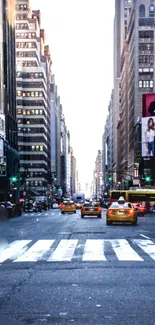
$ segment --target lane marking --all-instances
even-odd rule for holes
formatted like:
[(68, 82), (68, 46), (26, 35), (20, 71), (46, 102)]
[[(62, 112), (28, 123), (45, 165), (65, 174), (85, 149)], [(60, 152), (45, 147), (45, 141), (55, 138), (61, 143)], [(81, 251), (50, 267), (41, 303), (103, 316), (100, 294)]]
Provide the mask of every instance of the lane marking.
[(18, 255), (23, 253), (22, 249), (33, 240), (18, 240), (16, 241), (15, 241), (5, 248), (4, 249), (1, 253), (0, 256), (0, 263), (2, 263), (8, 259), (9, 259), (18, 254)]
[(78, 243), (78, 240), (61, 240), (57, 247), (51, 255), (47, 261), (71, 261), (72, 258), (75, 250)]
[(134, 239), (133, 242), (135, 243), (146, 253), (154, 260), (155, 260), (155, 245), (151, 240), (141, 239)]
[(149, 239), (151, 238), (142, 234), (139, 235), (147, 239)]
[(106, 259), (104, 253), (104, 241), (102, 240), (86, 240), (85, 249), (84, 247), (84, 252), (82, 260), (85, 261), (95, 261), (99, 260), (102, 261), (106, 261)]
[(117, 257), (120, 261), (143, 261), (143, 260), (134, 250), (129, 244), (127, 240), (123, 239), (117, 239), (115, 240), (110, 240), (111, 243)]
[(13, 261), (16, 262), (35, 262), (39, 260), (44, 254), (47, 250), (49, 250), (52, 245), (53, 244), (55, 240), (38, 240), (35, 244), (22, 255), (15, 260)]

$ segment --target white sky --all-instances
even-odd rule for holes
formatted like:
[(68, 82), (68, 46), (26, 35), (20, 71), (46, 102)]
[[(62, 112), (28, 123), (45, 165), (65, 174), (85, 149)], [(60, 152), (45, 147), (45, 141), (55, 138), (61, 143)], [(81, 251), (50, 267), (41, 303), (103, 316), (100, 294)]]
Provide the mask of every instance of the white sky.
[(63, 108), (66, 120), (66, 124), (71, 134), (71, 141), (77, 161), (77, 168), (79, 172), (79, 178), (81, 182), (91, 182), (98, 148), (102, 150), (102, 136), (107, 115), (111, 92), (113, 85), (113, 30), (114, 8), (114, 0), (37, 0), (30, 0), (33, 9), (40, 9), (41, 13), (42, 28), (44, 28), (46, 33), (46, 44), (49, 44), (53, 63), (52, 68)]

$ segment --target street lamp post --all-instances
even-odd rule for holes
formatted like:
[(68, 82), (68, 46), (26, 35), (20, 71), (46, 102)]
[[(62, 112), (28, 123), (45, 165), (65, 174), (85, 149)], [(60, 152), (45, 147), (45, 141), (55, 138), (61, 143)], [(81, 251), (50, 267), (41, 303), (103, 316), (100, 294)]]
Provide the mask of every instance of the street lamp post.
[(96, 200), (97, 198), (97, 172), (95, 172), (95, 193), (96, 191), (95, 196), (96, 194)]

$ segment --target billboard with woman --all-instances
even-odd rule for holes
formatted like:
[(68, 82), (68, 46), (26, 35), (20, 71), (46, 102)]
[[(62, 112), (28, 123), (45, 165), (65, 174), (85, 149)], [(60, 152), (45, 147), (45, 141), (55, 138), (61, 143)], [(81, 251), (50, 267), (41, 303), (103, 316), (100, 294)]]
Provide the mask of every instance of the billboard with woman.
[(155, 117), (143, 117), (142, 120), (142, 156), (145, 157), (154, 157), (155, 149)]

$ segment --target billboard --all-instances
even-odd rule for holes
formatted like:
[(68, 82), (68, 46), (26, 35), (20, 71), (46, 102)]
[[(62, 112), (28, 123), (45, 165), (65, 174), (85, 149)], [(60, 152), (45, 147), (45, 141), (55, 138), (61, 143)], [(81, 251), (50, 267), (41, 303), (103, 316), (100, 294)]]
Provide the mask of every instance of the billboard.
[(1, 138), (5, 138), (5, 115), (1, 113), (0, 114), (0, 136)]
[(153, 117), (143, 117), (142, 120), (142, 145), (141, 147), (142, 157), (154, 157), (155, 155), (155, 116), (151, 116)]
[(142, 117), (146, 117), (155, 116), (155, 93), (146, 93), (148, 94), (143, 94), (143, 98), (142, 101), (143, 99), (142, 112)]

